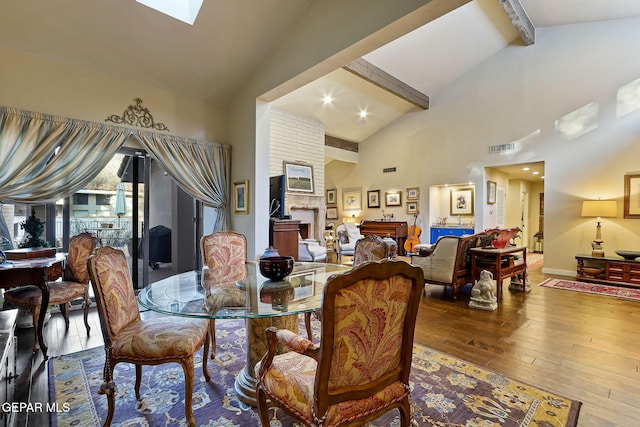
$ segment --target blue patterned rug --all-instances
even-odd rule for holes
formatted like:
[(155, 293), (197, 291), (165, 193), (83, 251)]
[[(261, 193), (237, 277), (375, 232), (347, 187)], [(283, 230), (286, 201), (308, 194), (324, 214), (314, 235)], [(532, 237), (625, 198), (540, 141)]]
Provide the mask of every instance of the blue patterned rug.
[[(508, 378), (421, 345), (415, 345), (411, 377), (413, 425), (461, 426), (576, 426), (580, 403)], [(244, 367), (245, 330), (241, 320), (216, 321), (218, 349), (216, 360), (208, 363), (212, 379), (208, 384), (202, 374), (201, 353), (197, 354), (195, 364), (194, 411), (198, 426), (244, 427), (260, 425), (256, 410), (235, 398), (234, 385), (235, 376)], [(118, 390), (113, 426), (185, 426), (183, 395), (184, 388), (182, 368), (176, 363), (154, 366), (144, 366), (141, 390), (143, 401), (138, 409), (134, 392), (135, 368), (132, 364), (121, 363), (116, 366), (114, 377)], [(105, 396), (96, 394), (101, 383), (105, 352), (101, 347), (50, 359), (48, 363), (50, 402), (57, 402), (62, 411), (52, 415), (51, 426), (101, 426), (106, 415), (107, 405)], [(368, 425), (378, 427), (399, 425), (398, 410), (393, 410)], [(274, 408), (269, 411), (272, 417), (271, 426), (294, 426), (293, 420)]]

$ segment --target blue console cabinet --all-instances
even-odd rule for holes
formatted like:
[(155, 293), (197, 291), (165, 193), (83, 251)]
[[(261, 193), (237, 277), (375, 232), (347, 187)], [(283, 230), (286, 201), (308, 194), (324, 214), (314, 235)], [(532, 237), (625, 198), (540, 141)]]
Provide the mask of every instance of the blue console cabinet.
[(474, 229), (470, 228), (452, 227), (430, 227), (430, 243), (432, 244), (436, 242), (439, 237), (449, 235), (459, 236), (466, 235), (474, 233)]

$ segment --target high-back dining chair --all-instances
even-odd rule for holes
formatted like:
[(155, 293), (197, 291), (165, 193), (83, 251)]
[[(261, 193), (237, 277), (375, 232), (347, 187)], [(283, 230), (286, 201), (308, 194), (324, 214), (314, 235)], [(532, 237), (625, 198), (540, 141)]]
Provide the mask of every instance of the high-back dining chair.
[[(246, 274), (247, 252), (247, 241), (245, 236), (239, 233), (232, 231), (221, 231), (202, 236), (200, 243), (201, 249), (203, 268), (203, 286), (207, 287), (206, 282), (212, 281), (218, 284), (228, 283), (235, 285), (235, 281), (241, 280)], [(212, 344), (211, 349), (211, 358), (214, 359), (216, 354), (215, 319), (210, 319), (210, 335)]]
[[(58, 305), (65, 321), (65, 326), (68, 331), (69, 325), (68, 306), (73, 300), (83, 299), (84, 319), (87, 335), (91, 334), (88, 319), (88, 312), (92, 302), (89, 296), (89, 276), (87, 270), (87, 260), (96, 247), (96, 239), (88, 232), (77, 234), (71, 238), (62, 277), (62, 281), (49, 282), (48, 285), (50, 294), (49, 305)], [(39, 348), (38, 335), (38, 319), (41, 311), (42, 299), (42, 291), (36, 286), (28, 285), (6, 291), (4, 295), (4, 307), (19, 307), (29, 309), (32, 315), (35, 337), (35, 348)]]
[[(368, 235), (356, 241), (354, 249), (353, 260), (353, 267), (357, 266), (367, 261), (372, 261), (384, 259), (389, 257), (389, 246), (385, 243), (381, 237), (374, 235)], [(321, 315), (320, 312), (307, 312), (304, 316), (305, 327), (308, 339), (312, 340), (312, 329), (311, 324), (313, 316), (319, 319)]]
[(88, 262), (88, 269), (96, 300), (105, 346), (104, 378), (98, 393), (107, 395), (108, 411), (104, 426), (110, 426), (114, 414), (116, 386), (113, 380), (113, 371), (117, 363), (126, 362), (134, 364), (136, 373), (135, 394), (140, 403), (141, 398), (140, 391), (142, 365), (156, 365), (172, 362), (179, 363), (183, 369), (185, 381), (185, 413), (187, 425), (191, 427), (196, 425), (192, 404), (194, 380), (194, 353), (204, 345), (203, 370), (206, 381), (210, 381), (207, 363), (209, 325), (207, 320), (180, 317), (162, 316), (147, 320), (141, 319), (126, 259), (124, 253), (120, 250), (106, 246), (98, 248)]
[[(410, 426), (409, 380), (415, 324), (423, 280), (421, 269), (403, 261), (386, 259), (367, 262), (343, 274), (330, 277), (324, 288), (321, 324), (321, 337), (319, 345), (289, 331), (271, 327), (266, 330), (268, 345), (267, 352), (255, 368), (257, 381), (256, 392), (261, 422), (264, 427), (269, 425), (267, 400), (307, 426), (333, 425), (348, 426), (361, 425), (394, 408), (399, 408), (402, 426)], [(294, 351), (276, 354), (279, 343)]]
[(381, 237), (374, 235), (367, 235), (356, 242), (354, 252), (353, 266), (356, 266), (368, 261), (384, 259), (389, 257), (389, 246), (385, 243)]

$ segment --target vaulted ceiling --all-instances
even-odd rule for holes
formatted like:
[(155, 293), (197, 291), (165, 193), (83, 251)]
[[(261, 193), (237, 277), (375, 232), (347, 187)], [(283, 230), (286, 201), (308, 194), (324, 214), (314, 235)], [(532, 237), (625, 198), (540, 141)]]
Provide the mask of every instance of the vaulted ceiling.
[[(313, 0), (205, 0), (193, 27), (168, 17), (132, 0), (86, 1), (73, 0), (39, 1), (19, 1), (1, 0), (0, 45), (26, 54), (97, 71), (125, 79), (158, 86), (222, 105), (229, 100), (262, 60), (308, 8)], [(535, 29), (592, 21), (640, 16), (640, 0), (474, 0), (391, 43), (365, 55), (364, 60), (396, 79), (428, 97), (431, 107), (437, 104), (438, 94), (454, 81), (495, 53), (509, 45), (518, 44), (525, 48), (521, 30), (505, 12), (502, 6), (522, 8)], [(356, 142), (361, 142), (400, 116), (419, 107), (343, 69), (339, 69), (275, 101), (275, 106), (322, 121), (328, 135)], [(328, 92), (334, 96), (332, 105), (324, 105), (322, 100)], [(362, 108), (369, 112), (365, 119), (357, 115)]]

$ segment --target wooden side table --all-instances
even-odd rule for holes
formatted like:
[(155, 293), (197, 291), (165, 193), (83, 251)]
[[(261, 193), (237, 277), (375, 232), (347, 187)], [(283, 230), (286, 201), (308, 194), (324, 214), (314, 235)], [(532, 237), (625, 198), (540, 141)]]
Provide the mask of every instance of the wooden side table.
[[(524, 246), (508, 246), (504, 248), (482, 248), (478, 247), (469, 249), (471, 260), (472, 276), (474, 280), (479, 279), (481, 270), (487, 270), (491, 272), (496, 283), (496, 295), (499, 301), (502, 296), (502, 281), (507, 278), (514, 277), (521, 277), (523, 293), (526, 289), (526, 282), (527, 284), (526, 271), (527, 266), (526, 259), (527, 248)], [(518, 255), (521, 255), (522, 261), (516, 259)]]

